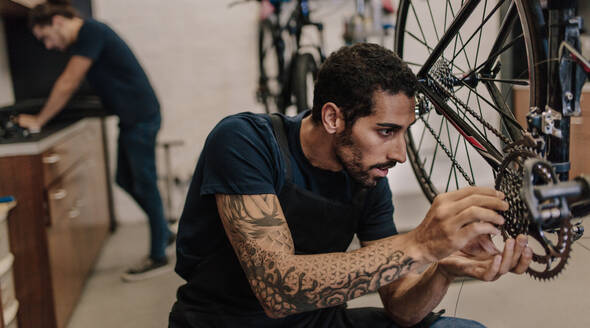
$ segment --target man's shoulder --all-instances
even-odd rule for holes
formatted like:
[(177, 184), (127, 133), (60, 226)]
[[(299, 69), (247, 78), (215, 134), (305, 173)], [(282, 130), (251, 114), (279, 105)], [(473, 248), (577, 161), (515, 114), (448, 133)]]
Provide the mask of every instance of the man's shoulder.
[(253, 112), (243, 112), (241, 113), (235, 114), (228, 116), (223, 119), (216, 125), (211, 134), (214, 135), (223, 134), (255, 134), (251, 137), (256, 137), (256, 135), (266, 135), (272, 131), (268, 115), (252, 113)]

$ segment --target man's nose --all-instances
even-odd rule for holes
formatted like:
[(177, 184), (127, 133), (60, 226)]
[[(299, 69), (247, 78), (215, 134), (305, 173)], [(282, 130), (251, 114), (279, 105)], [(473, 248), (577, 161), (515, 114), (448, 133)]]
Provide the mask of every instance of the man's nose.
[(405, 139), (402, 135), (394, 140), (393, 145), (390, 147), (388, 155), (388, 160), (394, 160), (400, 163), (404, 163), (406, 160), (406, 144)]

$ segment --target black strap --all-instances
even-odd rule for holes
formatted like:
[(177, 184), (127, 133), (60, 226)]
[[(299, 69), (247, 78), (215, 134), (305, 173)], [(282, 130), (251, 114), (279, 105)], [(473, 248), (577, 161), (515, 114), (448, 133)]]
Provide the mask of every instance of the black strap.
[[(269, 114), (275, 137), (276, 138), (284, 160), (285, 166), (285, 179), (292, 182), (291, 155), (289, 149), (287, 136), (284, 127), (284, 123), (280, 114), (276, 113)], [(367, 188), (359, 188), (353, 192), (352, 203), (357, 207), (362, 207), (365, 203), (367, 192)]]
[(283, 160), (285, 165), (285, 176), (286, 180), (290, 181), (292, 180), (291, 161), (290, 163), (291, 155), (289, 150), (288, 141), (284, 127), (284, 123), (279, 113), (274, 113), (269, 115), (273, 129), (275, 137), (276, 138), (281, 152), (283, 156)]

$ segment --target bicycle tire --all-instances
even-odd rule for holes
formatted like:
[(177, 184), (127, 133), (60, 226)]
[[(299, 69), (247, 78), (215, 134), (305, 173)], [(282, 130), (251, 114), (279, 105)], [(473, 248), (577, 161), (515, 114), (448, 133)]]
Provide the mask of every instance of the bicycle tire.
[[(464, 136), (454, 130), (448, 119), (433, 109), (429, 114), (417, 115), (417, 123), (409, 129), (406, 138), (408, 158), (423, 193), (432, 202), (437, 194), (461, 188), (468, 185), (479, 185), (492, 186), (496, 173), (491, 165), (476, 153)], [(542, 14), (537, 0), (521, 0), (514, 4), (518, 15), (515, 25), (519, 22), (523, 37), (514, 39), (526, 49), (526, 65), (528, 69), (528, 77), (512, 76), (511, 83), (527, 81), (530, 89), (529, 107), (543, 108), (546, 101), (545, 91), (546, 85), (545, 64), (547, 55), (545, 51)], [(433, 35), (426, 36), (420, 23), (418, 17), (427, 22), (430, 16), (433, 26), (441, 25), (441, 21), (435, 21), (429, 0), (418, 5), (428, 6), (428, 11), (418, 15), (416, 6), (409, 0), (400, 0), (394, 42), (394, 49), (401, 58), (411, 62), (409, 55), (416, 56), (415, 49), (410, 52), (410, 47), (404, 48), (406, 40), (421, 39), (416, 35), (420, 33), (425, 44), (425, 52), (435, 49), (437, 41), (429, 43)], [(488, 85), (495, 85), (497, 90), (497, 81), (487, 81), (486, 87), (491, 103), (500, 109), (504, 108), (506, 116), (498, 115), (495, 119), (486, 120), (487, 115), (495, 115), (491, 105), (482, 111), (481, 103), (485, 97), (476, 96), (481, 118), (492, 125), (504, 135), (516, 141), (521, 131), (508, 122), (507, 116), (515, 117), (505, 102), (513, 90), (509, 88), (502, 96), (489, 90)], [(495, 145), (501, 158), (504, 154), (502, 139), (486, 133), (485, 125), (469, 117), (467, 109), (461, 113), (457, 99), (468, 105), (472, 103), (470, 89), (467, 96), (451, 92), (459, 117), (464, 123), (472, 125), (482, 133), (484, 138)], [(454, 61), (458, 54), (454, 52), (451, 62), (439, 61), (441, 66), (448, 65), (451, 71), (450, 75), (454, 75), (455, 65)], [(453, 7), (448, 0), (445, 5), (444, 31), (446, 31), (448, 6)], [(473, 68), (477, 67), (480, 43), (478, 44)], [(486, 7), (482, 7), (482, 22), (485, 27)], [(455, 51), (459, 38), (463, 44), (463, 37), (454, 37)], [(440, 155), (438, 151), (444, 156), (435, 166), (435, 162)], [(439, 126), (438, 131), (429, 129), (432, 125)], [(480, 10), (481, 5), (487, 6), (488, 2), (476, 4)], [(471, 154), (479, 159), (472, 163)], [(465, 50), (466, 61), (469, 65), (469, 56)], [(475, 17), (475, 9), (468, 19)], [(415, 25), (419, 26), (419, 31), (413, 31)], [(466, 48), (470, 39), (461, 47)], [(428, 149), (431, 144), (435, 144), (432, 149)], [(504, 104), (499, 103), (503, 96)], [(446, 152), (442, 145), (448, 146)], [(475, 86), (476, 93), (480, 84)], [(424, 140), (425, 136), (432, 140)]]
[(275, 27), (273, 23), (270, 19), (264, 19), (258, 23), (258, 59), (259, 73), (258, 88), (256, 94), (258, 102), (263, 105), (266, 113), (280, 112), (284, 112), (281, 99), (283, 68), (284, 57), (282, 51), (277, 45)]
[(315, 59), (311, 53), (304, 53), (297, 56), (295, 69), (294, 80), (293, 84), (294, 88), (295, 103), (297, 108), (297, 113), (300, 113), (308, 109), (310, 109), (313, 104), (313, 87), (315, 79), (317, 75), (318, 68)]

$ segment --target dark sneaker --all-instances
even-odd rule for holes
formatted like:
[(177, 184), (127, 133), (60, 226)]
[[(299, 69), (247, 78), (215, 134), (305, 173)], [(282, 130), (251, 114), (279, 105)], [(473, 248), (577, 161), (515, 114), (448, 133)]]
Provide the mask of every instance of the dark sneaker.
[(148, 257), (144, 259), (136, 265), (131, 268), (125, 273), (122, 275), (122, 279), (127, 282), (132, 282), (139, 281), (147, 279), (158, 276), (171, 271), (172, 267), (168, 265), (168, 258), (159, 261), (155, 261)]

